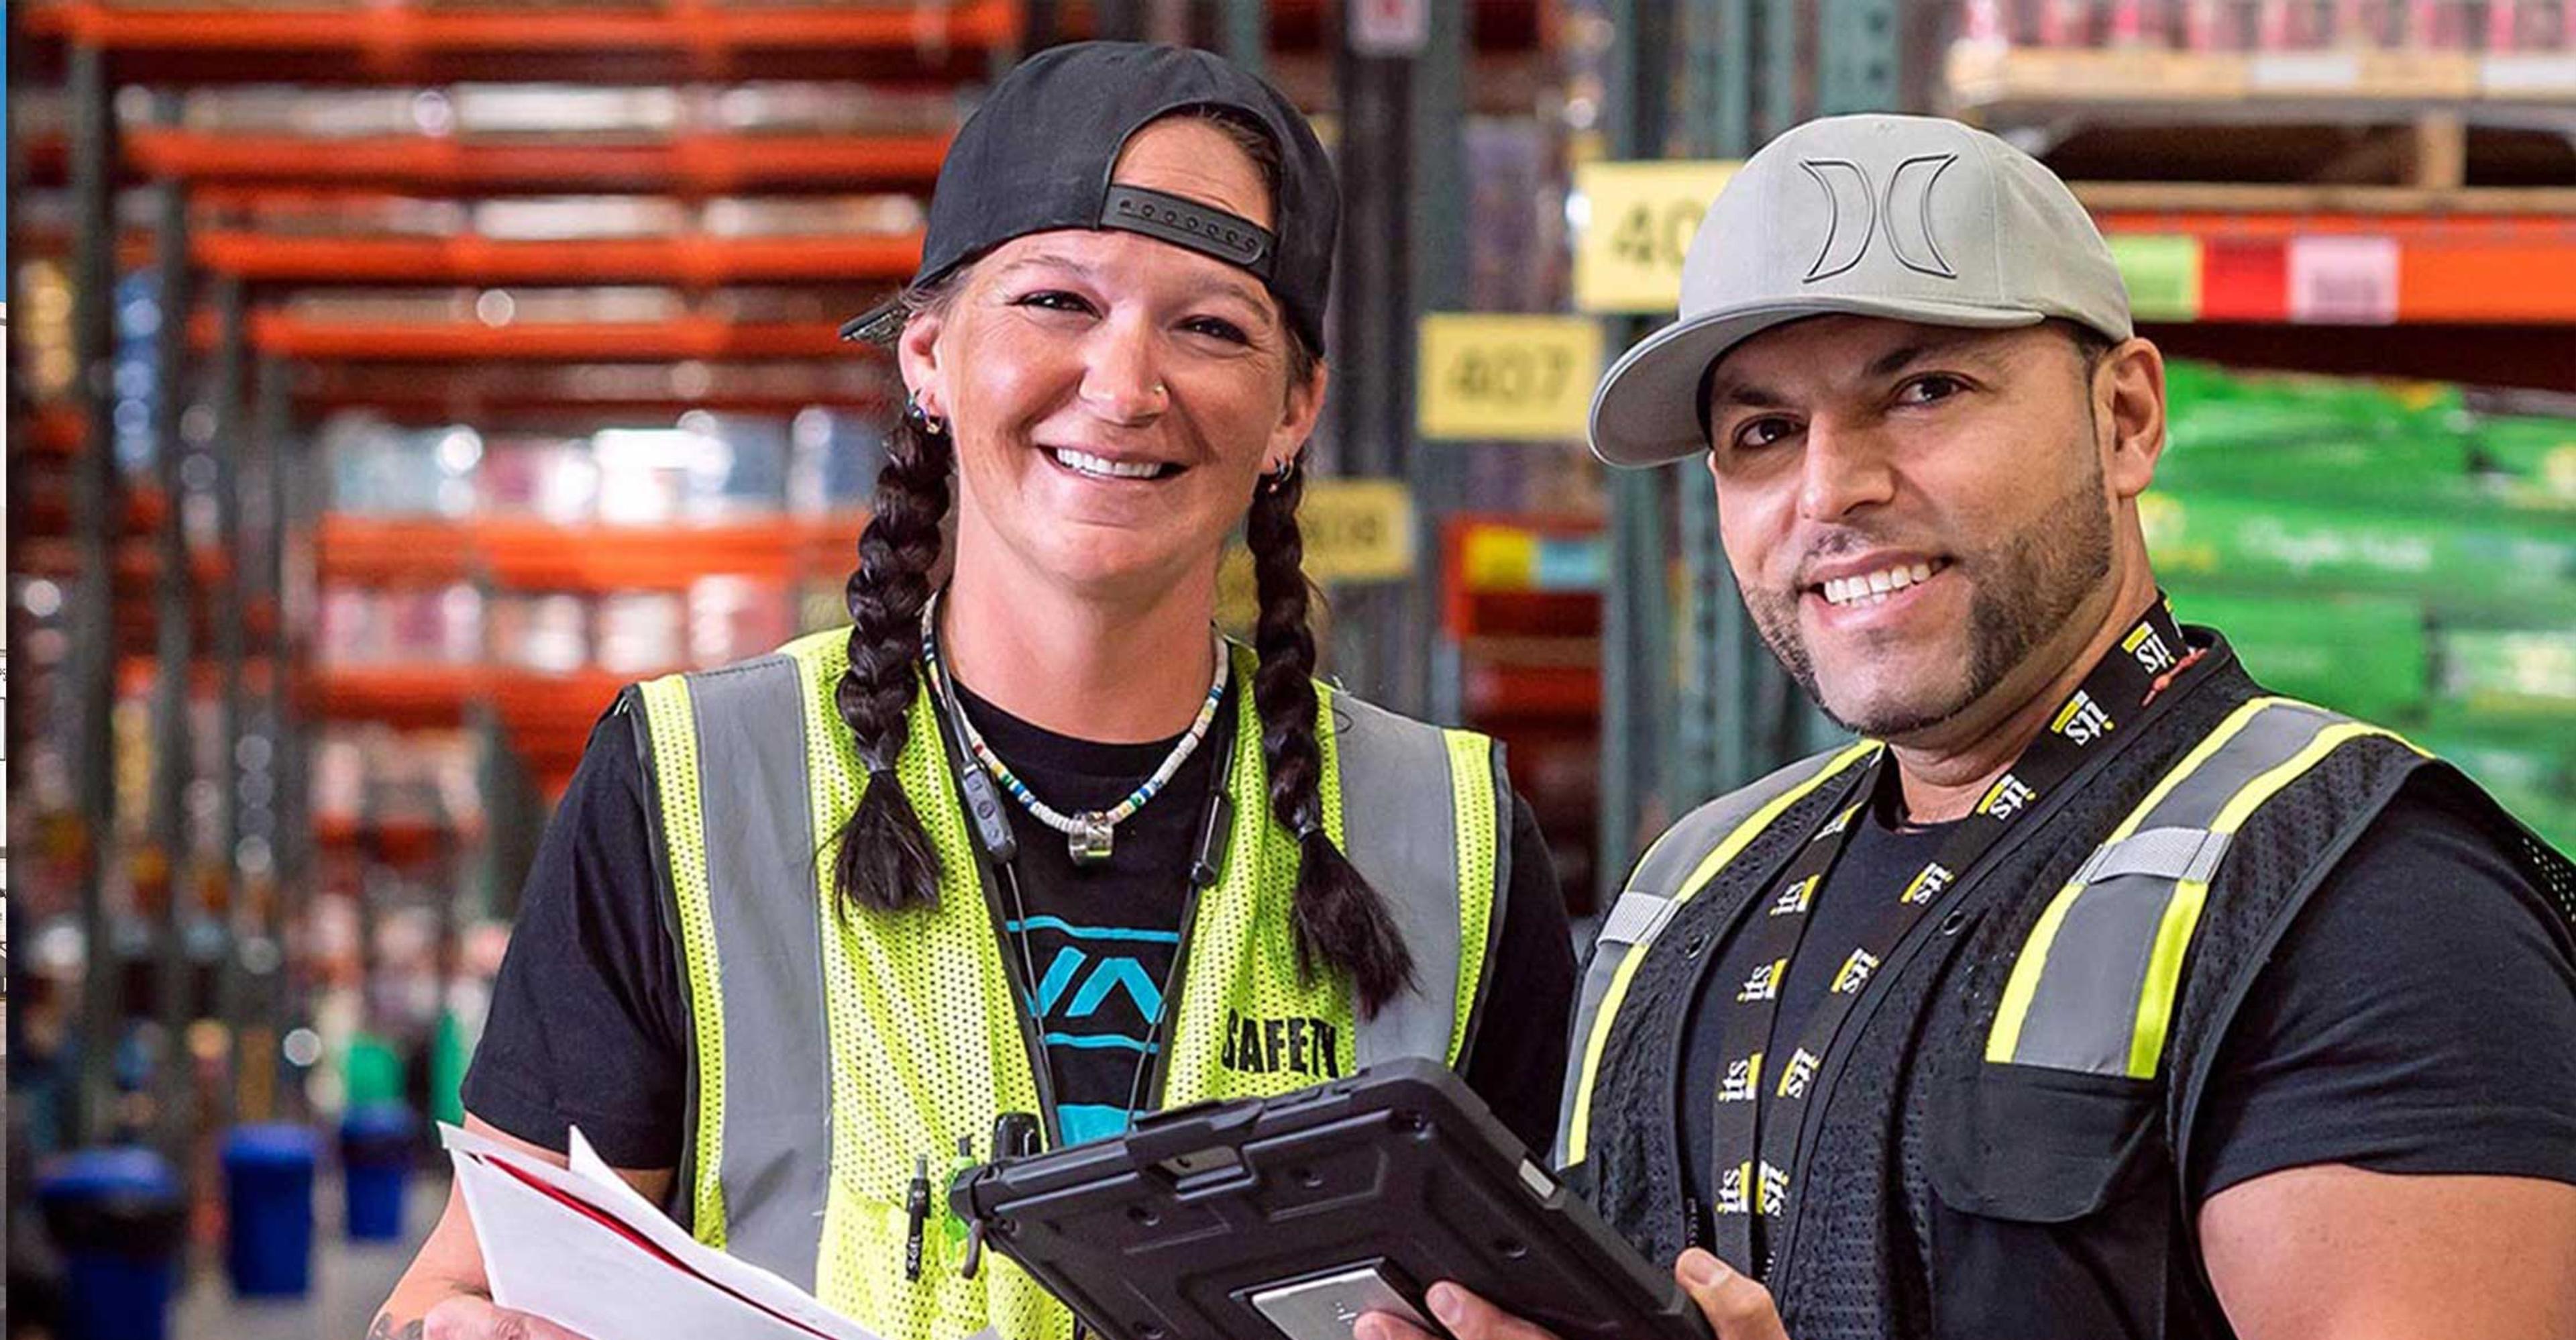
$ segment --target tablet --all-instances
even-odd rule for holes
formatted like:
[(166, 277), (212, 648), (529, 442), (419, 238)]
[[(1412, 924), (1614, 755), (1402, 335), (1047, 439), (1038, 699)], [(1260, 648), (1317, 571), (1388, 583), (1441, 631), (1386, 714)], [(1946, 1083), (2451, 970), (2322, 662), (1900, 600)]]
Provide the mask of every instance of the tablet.
[(1387, 1310), (1441, 1336), (1422, 1299), (1429, 1284), (1451, 1279), (1568, 1340), (1708, 1340), (1703, 1318), (1667, 1272), (1644, 1259), (1529, 1153), (1448, 1068), (1413, 1059), (1381, 1065), (1314, 1089), (1265, 1099), (1203, 1103), (1146, 1117), (1126, 1136), (989, 1164), (962, 1174), (951, 1186), (951, 1206), (988, 1248), (1018, 1263), (1107, 1340), (1348, 1340), (1361, 1313)]

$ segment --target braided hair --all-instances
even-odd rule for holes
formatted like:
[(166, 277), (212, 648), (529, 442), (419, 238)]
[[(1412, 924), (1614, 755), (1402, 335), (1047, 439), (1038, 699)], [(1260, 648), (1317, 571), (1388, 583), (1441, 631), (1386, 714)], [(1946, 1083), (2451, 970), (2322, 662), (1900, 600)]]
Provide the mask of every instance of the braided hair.
[[(870, 781), (841, 835), (834, 877), (837, 897), (857, 907), (886, 912), (937, 905), (940, 859), (892, 770), (906, 742), (922, 647), (920, 620), (940, 551), (955, 453), (943, 426), (912, 410), (892, 438), (872, 517), (860, 540), (861, 565), (847, 583), (850, 664), (834, 695)], [(1266, 769), (1270, 814), (1299, 844), (1292, 919), (1298, 968), (1308, 980), (1327, 970), (1349, 975), (1364, 1015), (1372, 1015), (1415, 982), (1413, 962), (1387, 905), (1325, 831), (1320, 790), (1322, 759), (1315, 733), (1319, 701), (1312, 681), (1316, 648), (1307, 618), (1313, 592), (1302, 569), (1302, 541), (1296, 518), (1303, 478), (1294, 468), (1259, 483), (1246, 520), (1246, 539), (1255, 563), (1258, 602), (1253, 693)], [(1240, 144), (1276, 191), (1280, 174), (1278, 151), (1264, 132), (1220, 111), (1185, 111), (1211, 120)], [(961, 287), (966, 266), (905, 293), (906, 312), (936, 311)], [(1291, 385), (1310, 385), (1321, 360), (1301, 334), (1288, 330)]]
[[(942, 524), (951, 502), (950, 479), (955, 454), (944, 426), (910, 403), (888, 443), (888, 457), (876, 484), (873, 511), (859, 541), (860, 563), (845, 585), (845, 603), (853, 624), (848, 637), (848, 666), (835, 688), (835, 705), (854, 739), (867, 784), (841, 832), (834, 867), (834, 888), (841, 899), (862, 908), (887, 912), (937, 905), (940, 857), (894, 772), (907, 741), (922, 649), (921, 620), (943, 544)], [(953, 276), (905, 292), (906, 314), (938, 309), (955, 290)]]
[(1415, 982), (1411, 956), (1385, 902), (1324, 830), (1320, 789), (1321, 753), (1314, 734), (1319, 703), (1312, 679), (1316, 647), (1308, 620), (1311, 589), (1302, 567), (1302, 540), (1295, 514), (1303, 490), (1302, 475), (1292, 468), (1283, 476), (1264, 477), (1246, 520), (1246, 539), (1254, 560), (1258, 606), (1254, 700), (1261, 726), (1271, 815), (1298, 841), (1299, 863), (1293, 905), (1295, 947), (1300, 973), (1311, 980), (1321, 965), (1350, 974), (1364, 1013), (1371, 1015)]

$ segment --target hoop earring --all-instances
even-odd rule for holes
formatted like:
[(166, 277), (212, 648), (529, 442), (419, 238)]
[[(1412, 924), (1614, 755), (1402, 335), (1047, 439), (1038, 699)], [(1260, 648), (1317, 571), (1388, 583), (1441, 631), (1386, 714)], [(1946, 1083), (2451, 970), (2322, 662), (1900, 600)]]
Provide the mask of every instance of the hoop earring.
[(1261, 486), (1267, 491), (1275, 492), (1286, 486), (1296, 473), (1302, 454), (1290, 456), (1274, 469), (1264, 473)]

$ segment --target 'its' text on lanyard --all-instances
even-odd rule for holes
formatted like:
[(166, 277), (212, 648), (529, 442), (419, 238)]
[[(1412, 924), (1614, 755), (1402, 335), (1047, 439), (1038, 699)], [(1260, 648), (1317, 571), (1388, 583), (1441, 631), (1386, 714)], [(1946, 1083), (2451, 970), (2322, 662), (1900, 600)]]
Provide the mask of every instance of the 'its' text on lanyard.
[[(1712, 1219), (1718, 1256), (1758, 1273), (1766, 1220), (1780, 1217), (1788, 1203), (1800, 1134), (1818, 1070), (1869, 980), (1941, 895), (2037, 803), (2187, 663), (2185, 642), (2162, 595), (2049, 718), (2047, 728), (1954, 826), (1932, 860), (1883, 896), (1884, 909), (1836, 966), (1829, 990), (1794, 1039), (1773, 1037), (1780, 992), (1802, 943), (1813, 905), (1890, 763), (1886, 751), (1841, 793), (1838, 806), (1756, 903), (1735, 961), (1757, 965), (1746, 981), (1718, 983), (1727, 1060), (1713, 1106)], [(1837, 897), (1872, 897), (1868, 889), (1837, 890)]]

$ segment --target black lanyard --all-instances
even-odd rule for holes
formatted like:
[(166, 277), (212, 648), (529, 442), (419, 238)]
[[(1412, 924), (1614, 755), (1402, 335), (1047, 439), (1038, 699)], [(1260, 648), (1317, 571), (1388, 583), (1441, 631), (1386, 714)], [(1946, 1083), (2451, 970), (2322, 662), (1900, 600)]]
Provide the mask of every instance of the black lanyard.
[[(1041, 1118), (1050, 1145), (1062, 1145), (1050, 1057), (1043, 1040), (1044, 1022), (1035, 997), (1037, 975), (1029, 945), (1028, 915), (1016, 864), (1017, 844), (1002, 792), (966, 744), (965, 712), (954, 685), (936, 658), (926, 658), (923, 668), (943, 734), (953, 736), (948, 753), (970, 826), (976, 834), (989, 911), (999, 922), (1004, 961), (1042, 1109)], [(1126, 1108), (1131, 1114), (1150, 1098), (1158, 1103), (1163, 1056), (1175, 1007), (1171, 988), (1182, 979), (1188, 941), (1202, 894), (1222, 877), (1232, 826), (1231, 786), (1236, 743), (1230, 735), (1218, 753), (1183, 900), (1179, 942), (1162, 982), (1163, 1006), (1148, 1028), (1148, 1044), (1132, 1075)], [(1007, 907), (993, 905), (991, 891), (996, 882), (1008, 899)], [(1020, 926), (1016, 935), (1007, 928), (1014, 921)]]
[(1890, 764), (1886, 753), (1843, 789), (1829, 818), (1763, 893), (1729, 961), (1754, 968), (1745, 980), (1718, 983), (1728, 1057), (1713, 1107), (1712, 1188), (1716, 1254), (1758, 1273), (1765, 1220), (1779, 1217), (1788, 1207), (1798, 1146), (1818, 1070), (1873, 974), (1961, 874), (1971, 868), (2047, 793), (2074, 772), (2094, 746), (2158, 692), (2184, 662), (2185, 642), (2161, 596), (2050, 718), (2046, 728), (1946, 837), (1934, 858), (1895, 889), (1841, 889), (1835, 897), (1883, 897), (1883, 910), (1837, 963), (1833, 980), (1794, 1041), (1774, 1037), (1780, 989), (1802, 944), (1813, 900), (1826, 882)]

